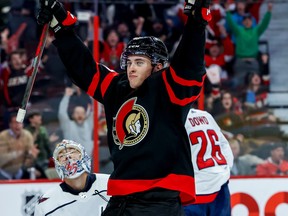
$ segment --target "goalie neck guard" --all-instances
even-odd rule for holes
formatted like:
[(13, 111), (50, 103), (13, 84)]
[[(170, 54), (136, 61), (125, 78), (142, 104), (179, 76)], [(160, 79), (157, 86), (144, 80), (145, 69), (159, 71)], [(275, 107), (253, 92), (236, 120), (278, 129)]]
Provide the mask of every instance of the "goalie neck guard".
[(83, 173), (85, 172), (90, 173), (91, 169), (91, 159), (86, 152), (83, 146), (80, 144), (71, 140), (63, 140), (62, 142), (58, 143), (53, 153), (53, 159), (55, 163), (55, 168), (59, 177), (63, 180), (64, 178), (73, 179), (78, 177)]
[(150, 58), (152, 65), (154, 66), (158, 63), (162, 63), (164, 67), (166, 67), (168, 62), (168, 51), (164, 43), (159, 39), (153, 36), (146, 36), (144, 37), (138, 37), (134, 38), (130, 41), (128, 43), (126, 48), (121, 55), (120, 60), (120, 65), (121, 69), (125, 70), (127, 65), (127, 60), (130, 55), (144, 55)]

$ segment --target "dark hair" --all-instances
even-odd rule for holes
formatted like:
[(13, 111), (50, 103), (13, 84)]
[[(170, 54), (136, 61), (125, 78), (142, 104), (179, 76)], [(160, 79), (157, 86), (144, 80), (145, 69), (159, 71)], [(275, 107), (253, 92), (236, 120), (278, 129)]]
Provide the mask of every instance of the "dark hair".
[(113, 26), (108, 26), (103, 32), (103, 39), (106, 41), (110, 33), (115, 32), (120, 39), (119, 33), (118, 33), (116, 28), (113, 24)]
[(40, 111), (35, 109), (36, 110), (32, 110), (27, 113), (27, 119), (33, 118), (35, 115), (39, 115), (37, 116), (41, 115), (41, 112)]
[(9, 116), (9, 123), (11, 123), (12, 118), (17, 117), (17, 112), (14, 112), (14, 111), (10, 113)]
[(274, 150), (278, 148), (282, 148), (285, 149), (283, 143), (272, 143), (268, 146), (270, 147), (270, 151)]
[(246, 19), (252, 19), (252, 15), (250, 13), (246, 13), (245, 15), (244, 13), (243, 20), (244, 21)]

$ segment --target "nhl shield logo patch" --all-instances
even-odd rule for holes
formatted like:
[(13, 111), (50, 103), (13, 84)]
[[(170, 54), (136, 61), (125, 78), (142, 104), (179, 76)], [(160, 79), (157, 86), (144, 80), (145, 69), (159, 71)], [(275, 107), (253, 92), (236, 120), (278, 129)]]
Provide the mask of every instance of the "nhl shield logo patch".
[(42, 192), (38, 191), (40, 192), (25, 192), (22, 196), (23, 203), (22, 210), (23, 216), (33, 216), (34, 214), (35, 206), (37, 203), (39, 198), (41, 197), (42, 193)]

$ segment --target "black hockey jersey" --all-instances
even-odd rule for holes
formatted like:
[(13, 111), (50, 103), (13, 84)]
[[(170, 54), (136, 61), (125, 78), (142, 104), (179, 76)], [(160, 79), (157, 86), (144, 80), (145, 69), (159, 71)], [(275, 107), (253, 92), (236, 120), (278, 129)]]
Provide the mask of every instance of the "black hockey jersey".
[(191, 104), (197, 99), (205, 78), (204, 55), (205, 33), (203, 27), (197, 27), (193, 20), (188, 19), (182, 38), (169, 67), (154, 73), (137, 89), (130, 88), (126, 74), (114, 72), (101, 64), (95, 63), (93, 57), (87, 48), (73, 32), (65, 32), (65, 37), (58, 35), (54, 43), (58, 49), (60, 57), (67, 68), (70, 77), (74, 83), (104, 105), (107, 121), (109, 147), (114, 165), (114, 170), (108, 182), (108, 195), (125, 195), (148, 190), (154, 188), (164, 188), (179, 191), (182, 203), (189, 203), (193, 202), (195, 195), (194, 177), (191, 161), (191, 156), (188, 138), (184, 126), (185, 120)]

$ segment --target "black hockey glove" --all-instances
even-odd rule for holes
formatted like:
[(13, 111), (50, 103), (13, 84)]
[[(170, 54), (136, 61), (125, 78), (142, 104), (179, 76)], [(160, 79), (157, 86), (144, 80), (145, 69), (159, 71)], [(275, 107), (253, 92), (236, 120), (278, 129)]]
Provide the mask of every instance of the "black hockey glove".
[(195, 11), (197, 8), (201, 8), (202, 6), (202, 0), (185, 0), (184, 7), (184, 14), (188, 15), (186, 16), (192, 15), (193, 11)]
[(64, 8), (62, 4), (56, 0), (40, 0), (40, 10), (38, 14), (37, 19), (38, 24), (43, 25), (51, 21), (50, 27), (56, 34), (59, 30), (68, 28), (72, 26), (76, 23), (77, 19), (77, 18)]
[(188, 16), (193, 16), (195, 20), (199, 22), (200, 24), (207, 25), (208, 23), (212, 18), (209, 8), (211, 1), (212, 0), (185, 0), (184, 9), (184, 14), (186, 14)]

